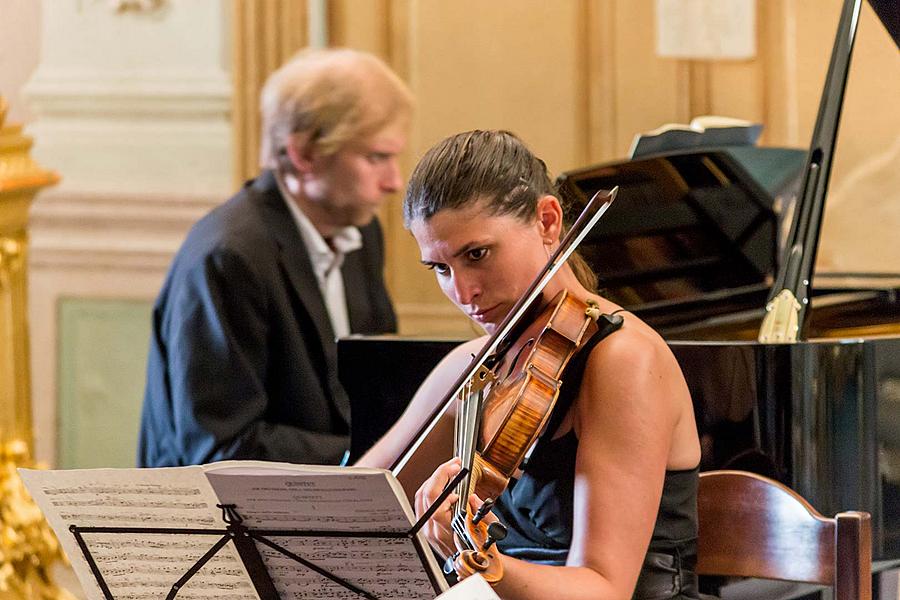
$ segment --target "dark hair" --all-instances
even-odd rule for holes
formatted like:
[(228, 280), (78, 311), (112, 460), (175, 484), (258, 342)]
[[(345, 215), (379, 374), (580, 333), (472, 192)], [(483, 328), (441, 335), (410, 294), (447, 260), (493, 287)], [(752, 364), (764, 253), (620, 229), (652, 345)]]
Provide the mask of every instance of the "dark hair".
[(546, 194), (554, 194), (555, 190), (543, 161), (534, 156), (519, 138), (507, 131), (484, 131), (476, 130), (451, 136), (431, 148), (417, 165), (409, 181), (404, 202), (404, 221), (407, 227), (417, 219), (428, 219), (443, 209), (461, 207), (474, 200), (485, 201), (487, 210), (493, 215), (512, 214), (523, 219), (529, 219), (535, 212), (537, 199)]
[[(512, 215), (526, 222), (535, 216), (538, 199), (545, 195), (559, 196), (543, 161), (535, 156), (519, 138), (509, 131), (497, 130), (489, 131), (475, 130), (448, 137), (431, 148), (419, 162), (410, 178), (403, 204), (404, 223), (407, 228), (416, 220), (427, 220), (442, 210), (459, 208), (475, 201), (482, 201), (489, 215)], [(581, 283), (591, 291), (597, 290), (597, 277), (577, 253), (569, 259), (569, 263)]]

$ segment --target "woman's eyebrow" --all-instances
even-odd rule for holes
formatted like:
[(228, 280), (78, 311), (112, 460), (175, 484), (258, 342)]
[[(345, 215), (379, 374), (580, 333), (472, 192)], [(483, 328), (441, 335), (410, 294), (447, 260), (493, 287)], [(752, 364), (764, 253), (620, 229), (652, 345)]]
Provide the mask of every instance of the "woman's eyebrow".
[(477, 247), (481, 247), (489, 245), (487, 241), (471, 241), (462, 246), (461, 248), (452, 254), (452, 258), (456, 258), (466, 253), (472, 249)]

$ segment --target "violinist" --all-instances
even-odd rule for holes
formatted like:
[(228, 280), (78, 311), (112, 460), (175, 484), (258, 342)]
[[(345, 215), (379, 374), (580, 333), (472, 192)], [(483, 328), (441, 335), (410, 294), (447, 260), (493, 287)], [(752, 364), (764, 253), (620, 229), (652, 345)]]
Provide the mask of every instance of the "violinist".
[[(541, 296), (547, 302), (562, 290), (582, 301), (595, 303), (616, 327), (596, 328), (565, 368), (558, 398), (543, 433), (519, 472), (499, 498), (486, 520), (500, 519), (509, 534), (497, 544), (503, 575), (494, 588), (503, 599), (699, 599), (694, 571), (697, 528), (696, 503), (700, 450), (691, 399), (677, 362), (660, 336), (636, 317), (596, 293), (596, 279), (576, 255), (552, 278)], [(563, 209), (543, 163), (513, 134), (502, 131), (474, 131), (451, 136), (430, 149), (414, 170), (404, 201), (404, 220), (419, 245), (423, 265), (433, 271), (442, 290), (450, 300), (490, 335), (543, 267), (564, 233)], [(484, 342), (483, 338), (464, 343), (447, 356), (427, 378), (400, 419), (358, 464), (389, 468)], [(450, 494), (423, 529), (433, 547), (446, 558), (457, 552), (450, 520), (458, 496)], [(441, 464), (415, 495), (415, 511), (421, 516), (460, 470), (459, 458)]]

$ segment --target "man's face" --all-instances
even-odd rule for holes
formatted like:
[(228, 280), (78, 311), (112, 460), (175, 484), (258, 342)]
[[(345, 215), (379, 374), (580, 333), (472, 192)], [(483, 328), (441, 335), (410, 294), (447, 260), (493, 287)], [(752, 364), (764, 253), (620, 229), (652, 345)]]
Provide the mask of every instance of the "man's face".
[(397, 123), (363, 139), (349, 142), (336, 153), (325, 156), (313, 151), (307, 171), (301, 178), (302, 194), (301, 207), (320, 232), (326, 237), (338, 229), (348, 226), (362, 226), (368, 224), (389, 195), (398, 192), (404, 184), (399, 169), (398, 156), (406, 146), (406, 129), (403, 123)]

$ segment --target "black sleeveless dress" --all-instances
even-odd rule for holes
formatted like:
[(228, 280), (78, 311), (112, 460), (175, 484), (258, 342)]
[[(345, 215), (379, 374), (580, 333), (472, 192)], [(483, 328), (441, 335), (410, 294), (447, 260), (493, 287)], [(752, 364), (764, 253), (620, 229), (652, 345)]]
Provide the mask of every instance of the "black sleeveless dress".
[[(601, 317), (602, 326), (572, 359), (565, 372), (564, 384), (544, 436), (538, 442), (518, 480), (512, 480), (493, 508), (493, 512), (508, 528), (508, 536), (497, 545), (504, 554), (535, 563), (560, 566), (565, 565), (572, 537), (574, 471), (578, 440), (573, 430), (555, 439), (551, 439), (577, 395), (583, 376), (587, 357), (594, 345), (621, 326), (621, 320), (608, 323)], [(666, 472), (659, 511), (649, 547), (633, 597), (637, 600), (700, 599), (694, 568), (696, 561), (698, 469)]]

